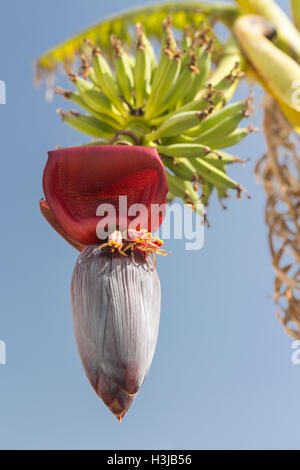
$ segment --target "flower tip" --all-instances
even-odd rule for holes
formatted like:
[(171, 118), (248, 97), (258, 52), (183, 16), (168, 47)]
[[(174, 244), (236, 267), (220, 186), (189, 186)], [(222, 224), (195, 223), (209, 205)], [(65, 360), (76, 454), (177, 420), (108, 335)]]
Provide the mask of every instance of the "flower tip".
[(132, 404), (136, 396), (136, 393), (132, 394), (127, 392), (120, 388), (116, 385), (115, 381), (106, 377), (104, 379), (104, 373), (100, 379), (99, 377), (98, 387), (93, 387), (99, 397), (109, 409), (119, 422), (121, 422)]
[(113, 414), (119, 422), (123, 422), (122, 421), (126, 414), (131, 404), (131, 402), (127, 409), (123, 409), (119, 402), (118, 401), (117, 397), (112, 404), (108, 407)]

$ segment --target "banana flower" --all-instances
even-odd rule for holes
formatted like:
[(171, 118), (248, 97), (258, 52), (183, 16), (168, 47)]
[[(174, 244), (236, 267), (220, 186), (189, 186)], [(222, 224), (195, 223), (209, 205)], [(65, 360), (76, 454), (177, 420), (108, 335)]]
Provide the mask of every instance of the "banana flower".
[[(161, 253), (161, 244), (145, 230), (149, 223), (155, 231), (162, 222), (162, 214), (155, 220), (151, 220), (151, 205), (165, 205), (168, 188), (165, 171), (156, 149), (130, 146), (88, 146), (50, 151), (43, 178), (43, 186), (46, 199), (40, 200), (42, 214), (54, 229), (73, 246), (81, 252), (73, 274), (71, 289), (71, 296), (75, 334), (79, 352), (86, 374), (95, 391), (120, 421), (132, 403), (147, 375), (154, 354), (158, 333), (160, 313), (160, 284), (155, 265), (148, 255), (154, 252)], [(128, 205), (143, 204), (146, 210), (139, 219), (139, 231), (129, 230), (125, 240), (119, 230), (114, 231), (103, 249), (97, 234), (97, 226), (106, 217), (96, 214), (100, 204), (110, 204), (115, 208), (118, 226), (124, 223), (119, 210), (119, 196), (127, 196)], [(128, 216), (126, 221), (129, 225), (133, 218)], [(110, 220), (105, 219), (105, 223), (110, 225)]]

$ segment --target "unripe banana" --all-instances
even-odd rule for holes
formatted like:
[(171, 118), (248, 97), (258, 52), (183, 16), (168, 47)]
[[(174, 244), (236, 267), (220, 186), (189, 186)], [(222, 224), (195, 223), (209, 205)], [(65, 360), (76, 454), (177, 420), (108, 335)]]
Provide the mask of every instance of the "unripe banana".
[(228, 198), (227, 188), (226, 190), (226, 188), (218, 187), (216, 188), (219, 201), (221, 206), (224, 210), (228, 208), (224, 205), (223, 200), (224, 199)]
[(212, 183), (206, 180), (203, 180), (202, 184), (201, 182), (201, 188), (202, 192), (200, 197), (203, 205), (206, 206), (208, 205), (210, 197), (214, 187)]
[(191, 204), (192, 205), (192, 209), (200, 215), (203, 216), (205, 215), (205, 211), (202, 202), (201, 198), (198, 193), (198, 188), (194, 188), (196, 186), (189, 181), (183, 180), (183, 186), (185, 190), (185, 194), (186, 194), (184, 201)]
[[(223, 200), (224, 199), (228, 198), (228, 190), (226, 187), (218, 186), (217, 185), (216, 189), (220, 205), (221, 205), (222, 209), (226, 209), (228, 208), (224, 205)], [(219, 162), (218, 163), (213, 165), (217, 167), (217, 168), (225, 174), (227, 174), (226, 171), (226, 167)]]
[[(193, 165), (193, 158), (202, 158), (206, 161), (215, 166), (221, 168), (225, 165), (236, 163), (244, 164), (244, 161), (233, 155), (224, 152), (219, 150), (217, 152), (213, 150), (206, 146), (203, 146), (199, 144), (175, 144), (167, 146), (158, 146), (159, 155), (163, 155), (175, 158), (177, 163), (176, 166), (180, 166), (182, 161), (188, 162), (189, 168), (189, 175), (191, 179), (195, 173), (195, 168)], [(187, 172), (185, 176), (187, 177)]]
[[(186, 133), (191, 137), (199, 137), (199, 139), (211, 138), (212, 133), (216, 139), (220, 136), (220, 132), (224, 132), (220, 129), (225, 129), (224, 134), (232, 132), (242, 119), (250, 116), (249, 109), (250, 105), (252, 101), (252, 97), (248, 98), (250, 99), (230, 104), (226, 106), (218, 111), (214, 112), (209, 116), (195, 128)], [(233, 129), (229, 130), (230, 129), (230, 125), (234, 125)]]
[(63, 96), (65, 99), (70, 100), (95, 117), (101, 121), (105, 121), (112, 127), (117, 130), (120, 129), (123, 123), (115, 119), (121, 118), (118, 112), (114, 109), (115, 112), (112, 112), (113, 118), (106, 114), (100, 113), (96, 111), (86, 104), (79, 93), (73, 92), (70, 90), (62, 90), (61, 88), (57, 87), (55, 91), (55, 94)]
[(230, 85), (227, 89), (223, 91), (223, 100), (225, 104), (231, 99), (234, 94), (240, 79), (245, 75), (244, 71), (246, 66), (246, 61), (244, 55), (241, 50), (237, 42), (231, 34), (228, 40), (225, 45), (225, 48), (218, 66), (213, 73), (210, 79), (210, 83), (211, 83), (213, 87), (217, 87), (218, 84), (221, 83), (224, 78), (229, 80)]
[(244, 189), (235, 181), (230, 178), (222, 171), (200, 158), (193, 159), (193, 164), (197, 172), (206, 179), (211, 182), (214, 186), (219, 187), (230, 189), (234, 189), (238, 191), (238, 197)]
[(256, 132), (259, 130), (251, 125), (249, 125), (249, 126), (245, 128), (241, 128), (237, 129), (228, 135), (218, 140), (214, 143), (214, 148), (216, 149), (220, 149), (230, 147), (235, 145), (239, 143), (240, 142), (252, 132)]
[[(165, 164), (174, 174), (174, 175), (181, 179), (194, 181), (195, 185), (201, 188), (202, 192), (200, 197), (202, 204), (207, 205), (214, 186), (212, 183), (205, 178), (199, 173), (198, 175), (196, 169), (191, 160), (183, 159), (179, 159), (175, 162), (168, 158), (163, 160)], [(220, 198), (224, 198), (228, 187), (218, 186), (217, 188), (218, 194)], [(224, 168), (222, 166), (218, 169), (225, 174)], [(194, 191), (198, 191), (196, 190), (194, 187)]]
[(95, 86), (101, 90), (101, 89), (97, 80), (97, 78), (95, 72), (93, 68), (90, 68), (89, 71), (88, 77)]
[(169, 63), (166, 68), (165, 75), (161, 80), (156, 89), (151, 92), (146, 108), (146, 118), (152, 119), (150, 117), (158, 113), (160, 114), (160, 108), (162, 103), (166, 97), (170, 89), (176, 82), (180, 72), (181, 64), (181, 58), (179, 52), (172, 57), (169, 57)]
[[(166, 158), (164, 161), (167, 167), (173, 172), (175, 176), (183, 180), (189, 181), (189, 185), (184, 185), (184, 195), (181, 187), (181, 196), (185, 203), (188, 196), (192, 202), (201, 206), (197, 209), (195, 206), (194, 208), (200, 215), (204, 215), (203, 207), (200, 205), (207, 205), (210, 196), (213, 188), (213, 185), (209, 182), (200, 178), (196, 170), (191, 161), (184, 158), (180, 158), (175, 162), (170, 159), (171, 158)], [(200, 198), (197, 192), (200, 187), (202, 191)], [(190, 182), (190, 180), (194, 182), (192, 185)], [(175, 182), (179, 182), (176, 179)]]
[(205, 133), (201, 134), (197, 137), (193, 138), (193, 141), (206, 145), (216, 147), (215, 143), (218, 143), (218, 140), (221, 140), (233, 132), (237, 127), (241, 121), (244, 117), (241, 113), (228, 118)]
[(209, 153), (204, 157), (205, 161), (207, 161), (213, 165), (218, 167), (220, 169), (224, 168), (225, 165), (236, 163), (241, 163), (243, 166), (245, 162), (236, 156), (226, 153), (222, 151), (218, 150), (217, 152), (214, 151)]
[[(167, 118), (172, 117), (180, 113), (194, 110), (199, 111), (204, 110), (209, 104), (215, 109), (216, 109), (227, 102), (226, 97), (227, 96), (232, 93), (232, 90), (235, 89), (241, 77), (241, 74), (235, 66), (229, 75), (224, 78), (214, 87), (209, 83), (206, 88), (201, 90), (198, 94), (198, 98), (191, 101), (178, 108), (177, 110), (171, 113), (168, 113)], [(166, 116), (162, 116), (157, 118), (151, 119), (151, 123), (156, 126), (159, 125), (166, 120)]]
[(157, 67), (157, 62), (155, 52), (153, 47), (146, 34), (144, 34), (143, 39), (150, 61), (151, 69), (151, 78), (153, 78), (153, 76)]
[(113, 75), (109, 65), (103, 56), (99, 48), (97, 48), (91, 41), (85, 40), (92, 47), (93, 55), (93, 66), (95, 73), (96, 79), (99, 86), (104, 93), (112, 102), (123, 116), (126, 116), (126, 109), (120, 98), (120, 91), (117, 85), (115, 77)]
[(179, 144), (161, 145), (157, 145), (157, 149), (160, 154), (170, 156), (176, 158), (185, 158), (192, 159), (198, 157), (202, 157), (206, 156), (210, 153), (213, 152), (211, 148), (207, 146), (199, 144), (189, 144), (177, 143)]
[(74, 83), (78, 90), (82, 99), (87, 106), (93, 110), (99, 113), (106, 114), (110, 116), (122, 124), (123, 120), (118, 111), (114, 107), (111, 102), (103, 92), (102, 92), (90, 82), (75, 75), (69, 73), (69, 79)]
[(163, 30), (162, 47), (161, 54), (162, 54), (165, 48), (169, 48), (170, 50), (175, 51), (177, 50), (177, 41), (176, 41), (172, 27), (172, 19), (173, 18), (169, 17), (168, 18), (164, 20), (162, 24)]
[[(87, 58), (83, 53), (80, 57), (81, 63), (78, 74), (84, 78), (85, 79), (90, 79), (94, 86), (96, 86), (99, 92), (100, 88), (99, 85), (97, 81), (96, 76), (94, 69), (90, 64)], [(72, 71), (69, 65), (70, 64), (65, 64), (65, 69), (68, 75), (72, 82), (72, 79), (75, 75)], [(83, 49), (85, 49), (85, 44), (83, 44)]]
[(183, 36), (181, 43), (181, 49), (182, 53), (184, 53), (190, 49), (192, 44), (192, 39), (190, 35), (188, 30), (185, 30)]
[(119, 87), (122, 94), (126, 101), (132, 106), (134, 106), (133, 94), (134, 82), (134, 77), (132, 68), (129, 56), (124, 50), (120, 41), (113, 35), (111, 38), (112, 45), (114, 49), (115, 55), (115, 67), (116, 75)]
[(136, 103), (137, 108), (143, 108), (145, 97), (149, 94), (151, 89), (150, 86), (152, 72), (151, 63), (151, 58), (149, 54), (149, 50), (146, 46), (144, 38), (145, 36), (143, 28), (141, 24), (137, 24), (136, 28), (137, 42), (136, 60), (135, 71), (135, 81)]
[(166, 120), (158, 129), (154, 131), (146, 137), (150, 141), (156, 140), (157, 138), (168, 137), (179, 135), (183, 133), (190, 128), (195, 126), (204, 118), (206, 114), (202, 112), (189, 111), (184, 113), (178, 114)]
[(203, 87), (209, 77), (211, 69), (212, 57), (210, 45), (209, 45), (198, 60), (197, 66), (200, 73), (195, 75), (189, 91), (185, 98), (185, 101), (188, 102), (192, 101), (198, 93)]
[(102, 122), (95, 118), (91, 116), (86, 115), (82, 115), (74, 111), (70, 111), (65, 113), (60, 109), (56, 112), (61, 115), (64, 122), (68, 124), (78, 131), (83, 132), (92, 137), (99, 138), (110, 138), (115, 134), (115, 130), (104, 121)]
[(185, 200), (186, 196), (186, 192), (184, 186), (183, 186), (181, 178), (175, 177), (177, 176), (170, 174), (168, 171), (166, 172), (168, 184), (169, 189), (174, 196), (182, 199)]
[(233, 103), (224, 107), (220, 110), (212, 113), (211, 115), (206, 118), (204, 122), (199, 125), (199, 131), (203, 134), (210, 130), (214, 128), (227, 119), (232, 117), (236, 115), (240, 115), (243, 117), (249, 117), (250, 114), (249, 109), (250, 105), (252, 102), (252, 95), (251, 98), (239, 102)]
[(162, 116), (155, 118), (148, 119), (153, 127), (157, 127), (164, 123), (167, 119), (172, 118), (185, 112), (192, 111), (196, 111), (200, 112), (205, 110), (205, 109), (208, 105), (209, 101), (205, 98), (197, 100), (197, 102), (192, 101), (182, 106), (173, 112), (171, 112)]
[(157, 114), (160, 115), (168, 109), (171, 109), (179, 103), (177, 102), (183, 101), (189, 90), (189, 83), (199, 71), (196, 65), (195, 60), (195, 56), (196, 55), (192, 54), (190, 63), (179, 76), (176, 82), (174, 83), (165, 99), (162, 103)]
[(184, 179), (192, 181), (197, 178), (197, 174), (196, 170), (190, 161), (186, 159), (181, 158), (179, 159), (169, 158), (167, 157), (163, 159), (165, 165), (177, 176), (183, 179)]
[(181, 198), (186, 204), (191, 205), (191, 208), (196, 211), (199, 215), (204, 216), (205, 214), (201, 198), (195, 190), (192, 183), (190, 181), (184, 180), (178, 177), (167, 172), (167, 177), (169, 188), (172, 194), (176, 196)]
[(174, 55), (170, 47), (167, 46), (161, 53), (161, 58), (153, 76), (151, 92), (149, 97), (147, 101), (145, 114), (147, 119), (151, 117), (150, 111), (158, 96), (162, 95), (161, 87), (164, 86), (166, 81), (165, 78), (168, 74), (169, 70), (174, 63), (173, 61)]

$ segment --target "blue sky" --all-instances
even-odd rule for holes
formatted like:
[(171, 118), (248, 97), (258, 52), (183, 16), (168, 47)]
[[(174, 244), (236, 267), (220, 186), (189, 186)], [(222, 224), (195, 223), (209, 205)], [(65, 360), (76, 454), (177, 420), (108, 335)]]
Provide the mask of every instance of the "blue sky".
[[(173, 256), (160, 259), (158, 265), (163, 297), (160, 333), (155, 357), (147, 380), (123, 423), (119, 424), (93, 392), (83, 372), (74, 339), (69, 295), (71, 275), (78, 255), (43, 221), (38, 209), (38, 200), (42, 195), (41, 178), (48, 149), (81, 143), (81, 137), (61, 123), (55, 111), (62, 103), (58, 97), (51, 105), (44, 101), (43, 91), (33, 88), (33, 64), (36, 57), (51, 46), (100, 19), (121, 9), (145, 3), (135, 0), (100, 2), (96, 0), (53, 0), (49, 2), (11, 0), (2, 6), (0, 79), (7, 83), (7, 105), (0, 105), (1, 139), (1, 192), (0, 337), (7, 344), (7, 366), (0, 366), (0, 449), (205, 449), (300, 448), (299, 419), (300, 367), (291, 363), (292, 339), (286, 336), (275, 316), (272, 295), (273, 274), (270, 262), (264, 214), (265, 197), (261, 186), (256, 183), (253, 173), (255, 162), (264, 152), (263, 135), (252, 135), (235, 150), (242, 158), (252, 158), (245, 168), (237, 167), (230, 172), (252, 193), (252, 201), (231, 199), (223, 212), (214, 198), (208, 215), (213, 226), (206, 232), (205, 248), (198, 252), (185, 252), (184, 241), (168, 241), (167, 246)], [(245, 84), (240, 87), (238, 95), (243, 97), (248, 91)], [(251, 121), (259, 126), (261, 117), (259, 111)], [(262, 97), (259, 90), (255, 90), (258, 105)], [(287, 10), (287, 1), (280, 2)]]

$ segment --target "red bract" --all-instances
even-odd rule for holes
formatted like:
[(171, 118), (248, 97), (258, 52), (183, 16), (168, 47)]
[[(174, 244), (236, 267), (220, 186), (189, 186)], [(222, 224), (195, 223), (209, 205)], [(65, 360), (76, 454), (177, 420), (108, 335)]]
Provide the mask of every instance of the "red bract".
[[(62, 149), (49, 152), (43, 178), (43, 185), (46, 201), (41, 201), (41, 210), (48, 222), (68, 241), (79, 250), (84, 246), (100, 243), (96, 232), (97, 224), (106, 217), (96, 216), (97, 208), (102, 204), (112, 204), (116, 210), (117, 222), (119, 224), (119, 196), (127, 196), (128, 208), (134, 204), (143, 204), (147, 210), (141, 219), (140, 228), (151, 227), (152, 231), (157, 230), (162, 221), (162, 213), (157, 220), (151, 220), (151, 204), (165, 204), (168, 188), (165, 169), (155, 148), (132, 146), (87, 146), (81, 147)], [(133, 220), (137, 215), (127, 216), (127, 223)]]

